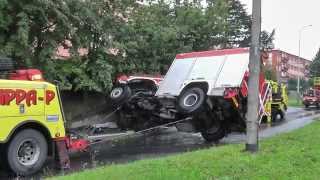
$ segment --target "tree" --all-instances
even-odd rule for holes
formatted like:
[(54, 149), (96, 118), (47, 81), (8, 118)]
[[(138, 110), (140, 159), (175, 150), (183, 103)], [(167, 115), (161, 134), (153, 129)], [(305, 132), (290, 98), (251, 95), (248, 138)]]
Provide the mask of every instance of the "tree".
[(270, 33), (266, 31), (262, 31), (261, 33), (261, 37), (260, 39), (261, 43), (261, 47), (264, 49), (273, 49), (274, 47), (274, 43), (275, 29), (273, 29), (271, 33)]
[(263, 69), (265, 77), (267, 80), (277, 81), (277, 75), (276, 71), (271, 67), (273, 66), (265, 66)]
[[(212, 25), (209, 27), (217, 30), (214, 37), (219, 37), (212, 41), (221, 48), (244, 47), (249, 47), (250, 41), (251, 18), (246, 11), (243, 4), (238, 0), (207, 0), (208, 5), (207, 12), (208, 16), (207, 17), (207, 23)], [(205, 32), (209, 32), (212, 30), (208, 28)]]
[(249, 47), (250, 41), (251, 31), (251, 17), (248, 15), (244, 6), (239, 0), (229, 0), (228, 3), (229, 7), (228, 8), (228, 16), (226, 20), (227, 20), (228, 24), (225, 30), (226, 30), (226, 34), (228, 38), (228, 44), (232, 45), (233, 46), (245, 47)]
[[(312, 86), (312, 81), (308, 81), (304, 79), (301, 79), (300, 82), (300, 87), (301, 89), (299, 90), (303, 91), (307, 89)], [(297, 89), (297, 79), (291, 78), (288, 81), (288, 90), (296, 91)]]
[(78, 1), (50, 0), (46, 1), (36, 0), (2, 0), (0, 3), (1, 12), (0, 23), (0, 44), (1, 54), (12, 57), (22, 64), (41, 67), (42, 64), (45, 63), (46, 59), (50, 59), (55, 49), (58, 44), (63, 44), (64, 41), (72, 36), (72, 24), (77, 20), (69, 8), (78, 3)]
[[(118, 73), (130, 73), (134, 72), (153, 73), (165, 72), (177, 53), (205, 50), (220, 48), (247, 47), (250, 31), (250, 17), (239, 0), (211, 0), (206, 7), (201, 6), (201, 1), (158, 1), (151, 1), (146, 5), (137, 4), (135, 0), (106, 1), (100, 0), (86, 0), (82, 1), (74, 0), (49, 0), (45, 1), (39, 0), (0, 0), (0, 54), (16, 59), (21, 64), (43, 70), (46, 77), (49, 81), (57, 80), (61, 88), (72, 90), (92, 90), (106, 93), (112, 86), (112, 78)], [(68, 61), (56, 59), (55, 54), (60, 45), (70, 50), (71, 56)], [(87, 50), (88, 54), (84, 56), (79, 56), (78, 49), (83, 48)]]
[[(73, 5), (75, 6), (70, 7), (74, 15), (78, 18), (73, 24), (73, 28), (71, 32), (76, 35), (70, 37), (72, 44), (73, 55), (69, 62), (63, 62), (55, 60), (51, 60), (49, 66), (47, 66), (46, 72), (51, 75), (47, 77), (51, 80), (58, 80), (61, 87), (65, 89), (73, 90), (96, 91), (104, 93), (107, 93), (112, 86), (112, 78), (120, 67), (119, 65), (123, 56), (122, 52), (116, 55), (107, 52), (113, 48), (122, 49), (114, 39), (117, 33), (126, 25), (126, 21), (128, 9), (133, 8), (134, 4), (133, 1), (127, 0), (112, 2), (114, 1), (87, 0), (86, 3)], [(80, 57), (77, 52), (78, 48), (85, 48), (89, 53), (85, 56)]]
[[(112, 82), (112, 67), (107, 55), (104, 51), (109, 47), (112, 47), (110, 38), (115, 30), (116, 19), (115, 12), (124, 7), (118, 1), (112, 4), (112, 5), (100, 0), (88, 0), (84, 1), (72, 0), (50, 0), (46, 1), (38, 0), (2, 0), (0, 3), (0, 54), (11, 57), (17, 61), (20, 65), (31, 67), (35, 67), (43, 70), (46, 77), (49, 81), (58, 80), (63, 89), (84, 90), (93, 90), (103, 92), (111, 88)], [(63, 62), (55, 59), (56, 51), (60, 45), (70, 50), (72, 57), (68, 62)], [(78, 48), (86, 48), (89, 53), (87, 57), (79, 57)]]
[(160, 1), (157, 3), (150, 3), (150, 5), (136, 8), (132, 12), (129, 17), (128, 23), (124, 26), (122, 26), (122, 30), (115, 35), (114, 40), (118, 42), (120, 46), (118, 46), (124, 53), (126, 57), (122, 59), (121, 67), (124, 72), (129, 72), (134, 71), (152, 73), (159, 72), (170, 64), (177, 53), (193, 51), (207, 50), (215, 48), (227, 48), (243, 46), (247, 47), (248, 43), (245, 42), (249, 36), (250, 17), (245, 11), (240, 2), (236, 0), (224, 1), (226, 0), (215, 0), (206, 8), (199, 7), (199, 2), (193, 2), (184, 1), (183, 4), (172, 6), (165, 1)]
[(315, 57), (314, 57), (312, 62), (309, 68), (310, 68), (310, 73), (311, 77), (320, 77), (320, 49), (319, 49)]

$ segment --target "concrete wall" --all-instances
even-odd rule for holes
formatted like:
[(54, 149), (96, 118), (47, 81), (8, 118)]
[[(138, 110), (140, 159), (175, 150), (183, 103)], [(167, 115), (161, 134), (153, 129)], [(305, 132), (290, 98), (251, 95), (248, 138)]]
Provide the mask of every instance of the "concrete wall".
[(65, 114), (65, 118), (69, 127), (71, 126), (74, 127), (77, 122), (84, 121), (88, 124), (90, 124), (89, 120), (93, 119), (100, 118), (95, 116), (100, 115), (102, 116), (107, 113), (111, 110), (110, 104), (104, 94), (93, 92), (80, 92), (62, 91), (61, 94), (61, 98), (63, 107)]

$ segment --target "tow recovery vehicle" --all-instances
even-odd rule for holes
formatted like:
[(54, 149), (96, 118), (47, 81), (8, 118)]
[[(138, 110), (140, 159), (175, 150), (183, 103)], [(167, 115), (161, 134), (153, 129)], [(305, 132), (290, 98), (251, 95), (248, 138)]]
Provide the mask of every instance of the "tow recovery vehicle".
[[(111, 92), (110, 97), (116, 106), (112, 114), (117, 116), (116, 120), (108, 120), (104, 123), (92, 125), (83, 133), (77, 134), (66, 128), (61, 100), (57, 86), (44, 81), (40, 71), (32, 69), (9, 71), (0, 68), (0, 71), (7, 71), (0, 79), (0, 139), (1, 161), (0, 165), (7, 168), (16, 174), (24, 176), (34, 174), (42, 168), (48, 156), (53, 156), (61, 168), (69, 168), (70, 164), (68, 153), (72, 151), (84, 151), (94, 144), (109, 141), (111, 135), (115, 138), (120, 138), (138, 133), (144, 133), (161, 127), (174, 126), (180, 131), (191, 132), (200, 132), (205, 140), (216, 142), (232, 131), (244, 131), (246, 108), (249, 55), (249, 48), (238, 48), (240, 49), (219, 50), (178, 54), (164, 78), (140, 77), (120, 77)], [(265, 78), (261, 74), (260, 83), (260, 111), (257, 117), (269, 116), (265, 107), (271, 92), (270, 86), (265, 86)], [(119, 133), (113, 135), (103, 130), (112, 128), (118, 129)]]

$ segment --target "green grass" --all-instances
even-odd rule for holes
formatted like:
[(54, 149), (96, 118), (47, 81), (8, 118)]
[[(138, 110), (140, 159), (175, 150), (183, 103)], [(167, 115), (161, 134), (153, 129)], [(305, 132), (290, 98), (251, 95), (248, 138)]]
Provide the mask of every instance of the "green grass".
[[(288, 106), (295, 107), (301, 107), (303, 106), (302, 101), (302, 100), (297, 93), (296, 91), (290, 91), (288, 98)], [(298, 98), (299, 96), (299, 101), (298, 102)]]
[(289, 97), (288, 102), (288, 106), (291, 107), (289, 106), (294, 107), (302, 107), (303, 106), (301, 98), (298, 102), (297, 98), (295, 98)]
[(97, 179), (102, 180), (156, 180), (179, 179), (219, 179), (223, 180), (236, 179), (303, 179), (320, 179), (320, 122), (317, 121), (301, 129), (289, 133), (276, 136), (262, 141), (260, 145), (261, 150), (256, 154), (251, 154), (243, 152), (244, 144), (228, 145), (202, 150), (161, 158), (137, 161), (132, 163), (121, 165), (113, 165), (85, 171), (66, 176), (56, 177), (52, 179), (65, 180), (93, 180)]

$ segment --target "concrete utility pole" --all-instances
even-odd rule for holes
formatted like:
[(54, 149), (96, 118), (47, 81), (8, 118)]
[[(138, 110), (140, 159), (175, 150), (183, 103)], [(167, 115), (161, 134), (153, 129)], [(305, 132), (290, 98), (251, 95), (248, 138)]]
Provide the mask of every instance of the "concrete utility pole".
[(247, 118), (247, 123), (246, 121), (247, 129), (247, 134), (246, 151), (253, 152), (258, 151), (258, 120), (259, 98), (259, 86), (260, 64), (261, 64), (260, 59), (260, 44), (261, 22), (261, 0), (252, 0), (253, 2), (252, 17), (251, 44), (250, 50), (249, 71), (248, 93)]
[[(307, 25), (302, 27), (301, 27), (299, 31), (299, 45), (298, 54), (300, 60), (301, 58), (301, 39), (303, 30), (304, 30), (309, 27), (312, 27), (312, 25)], [(300, 77), (298, 74), (297, 85), (297, 96), (298, 94), (297, 100), (298, 104), (300, 101)]]

